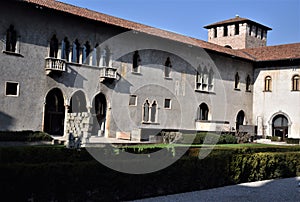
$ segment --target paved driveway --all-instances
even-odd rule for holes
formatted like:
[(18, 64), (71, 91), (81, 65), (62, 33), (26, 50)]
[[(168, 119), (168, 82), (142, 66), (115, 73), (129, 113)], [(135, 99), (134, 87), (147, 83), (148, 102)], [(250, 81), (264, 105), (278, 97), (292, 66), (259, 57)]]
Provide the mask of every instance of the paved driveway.
[(300, 177), (296, 177), (294, 178), (290, 178), (273, 180), (269, 180), (247, 183), (242, 184), (211, 189), (179, 194), (165, 196), (146, 199), (140, 200), (135, 200), (141, 202), (180, 202), (203, 201), (210, 201), (214, 202), (218, 201), (231, 202), (243, 202), (247, 201), (272, 202), (300, 202)]

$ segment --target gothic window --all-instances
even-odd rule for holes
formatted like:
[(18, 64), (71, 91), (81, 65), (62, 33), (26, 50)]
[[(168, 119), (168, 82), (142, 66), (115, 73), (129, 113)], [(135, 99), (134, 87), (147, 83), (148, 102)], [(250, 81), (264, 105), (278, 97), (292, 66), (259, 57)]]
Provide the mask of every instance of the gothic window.
[(82, 58), (82, 63), (86, 63), (89, 64), (89, 62), (87, 61), (89, 57), (91, 47), (90, 49), (90, 45), (88, 41), (85, 41), (87, 42), (83, 45)]
[(207, 91), (208, 89), (208, 82), (209, 78), (207, 68), (204, 68), (202, 75), (202, 89), (203, 91)]
[(143, 106), (143, 122), (149, 122), (149, 117), (150, 105), (148, 100), (146, 100)]
[(300, 91), (300, 76), (298, 75), (294, 75), (292, 79), (292, 91)]
[(54, 34), (51, 39), (50, 42), (50, 54), (49, 56), (53, 58), (57, 58), (58, 50), (58, 45), (59, 47), (58, 43), (58, 39), (57, 39), (55, 34)]
[(213, 91), (214, 80), (213, 77), (214, 77), (214, 73), (212, 69), (209, 70), (205, 67), (202, 71), (200, 66), (199, 65), (198, 70), (196, 76), (196, 90), (205, 91)]
[(234, 85), (235, 89), (239, 89), (239, 85), (240, 79), (238, 72), (235, 74), (235, 87)]
[(169, 57), (167, 57), (167, 59), (165, 63), (165, 77), (168, 78), (170, 77), (170, 74), (172, 66), (171, 62)]
[(208, 85), (209, 91), (212, 91), (213, 90), (214, 82), (214, 73), (212, 69), (210, 69), (208, 77)]
[(13, 52), (17, 52), (17, 35), (16, 30), (15, 30), (13, 25), (9, 25), (11, 26), (7, 29), (6, 36), (6, 51)]
[(250, 89), (251, 79), (249, 75), (246, 77), (246, 91), (249, 91), (247, 92), (252, 91)]
[(72, 46), (72, 62), (77, 63), (79, 63), (80, 53), (80, 44), (77, 38), (73, 43)]
[(239, 24), (235, 24), (235, 35), (239, 35)]
[(269, 92), (272, 90), (272, 78), (270, 76), (266, 76), (264, 82), (264, 91)]
[(92, 56), (91, 54), (92, 60), (92, 66), (97, 66), (97, 61), (99, 61), (98, 58), (99, 54), (100, 56), (99, 51), (99, 47), (98, 49), (99, 44), (97, 43), (94, 48), (92, 52)]
[(66, 36), (62, 42), (62, 48), (61, 59), (67, 59), (65, 60), (69, 61), (70, 45), (70, 42), (69, 42), (67, 37)]
[(198, 109), (197, 118), (199, 120), (208, 120), (208, 115), (209, 109), (207, 105), (208, 104), (202, 103), (203, 104), (199, 105)]
[(225, 26), (224, 27), (224, 31), (223, 36), (228, 36), (228, 29), (227, 25)]
[(157, 122), (156, 121), (157, 106), (156, 100), (155, 102), (154, 100), (151, 106), (151, 115), (150, 119), (151, 117), (150, 121), (153, 123)]
[(137, 72), (139, 71), (138, 68), (140, 64), (141, 61), (138, 51), (135, 51), (133, 57), (133, 61), (132, 72), (138, 73)]
[(196, 88), (197, 90), (201, 90), (202, 77), (201, 72), (200, 74), (197, 70), (196, 81)]

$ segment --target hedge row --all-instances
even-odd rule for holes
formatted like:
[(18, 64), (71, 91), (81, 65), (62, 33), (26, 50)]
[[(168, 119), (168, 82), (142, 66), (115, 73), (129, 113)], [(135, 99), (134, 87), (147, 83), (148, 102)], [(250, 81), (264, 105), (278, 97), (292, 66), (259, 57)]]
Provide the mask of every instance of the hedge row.
[(35, 131), (0, 131), (0, 141), (24, 141), (28, 142), (39, 141), (51, 141), (53, 138), (48, 134), (43, 132)]
[(206, 132), (200, 132), (195, 135), (189, 135), (187, 134), (183, 135), (183, 141), (182, 139), (181, 143), (188, 143), (193, 142), (193, 144), (208, 144), (217, 142), (215, 143), (218, 144), (237, 144), (237, 139), (234, 135), (230, 134), (218, 134)]
[[(190, 151), (178, 161), (167, 168), (150, 174), (138, 175), (125, 174), (114, 171), (102, 165), (88, 156), (86, 151), (67, 150), (60, 148), (55, 148), (52, 157), (47, 157), (51, 148), (37, 147), (29, 148), (29, 154), (34, 151), (40, 151), (35, 155), (39, 157), (35, 160), (30, 160), (28, 155), (23, 161), (10, 161), (2, 155), (7, 155), (7, 152), (14, 152), (1, 148), (0, 179), (0, 189), (1, 199), (5, 200), (6, 198), (12, 201), (25, 201), (31, 197), (36, 201), (107, 201), (129, 200), (153, 196), (171, 194), (215, 187), (250, 181), (284, 177), (289, 177), (300, 175), (300, 153), (295, 151), (291, 152), (275, 152), (249, 153), (245, 150), (240, 152), (239, 149), (213, 150), (210, 155), (205, 158), (200, 160), (196, 154), (197, 152)], [(38, 159), (43, 156), (45, 157), (44, 161)], [(113, 154), (113, 152), (108, 152), (108, 156)], [(21, 158), (17, 151), (17, 158)], [(128, 161), (134, 161), (134, 159), (128, 159)], [(13, 158), (13, 154), (9, 157)]]

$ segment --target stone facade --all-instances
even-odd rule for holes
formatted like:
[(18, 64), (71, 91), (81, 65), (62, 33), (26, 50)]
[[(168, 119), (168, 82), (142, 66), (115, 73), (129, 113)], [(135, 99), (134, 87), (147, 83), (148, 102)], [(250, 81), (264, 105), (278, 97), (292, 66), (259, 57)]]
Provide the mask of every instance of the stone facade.
[[(74, 137), (82, 137), (82, 142), (87, 143), (91, 137), (122, 138), (136, 141), (157, 139), (152, 135), (167, 130), (170, 134), (189, 131), (236, 131), (239, 125), (257, 125), (261, 135), (272, 135), (269, 128), (265, 128), (272, 115), (282, 110), (290, 117), (291, 130), (289, 137), (299, 137), (299, 121), (294, 113), (298, 111), (293, 109), (291, 103), (285, 102), (282, 106), (275, 102), (264, 110), (271, 109), (265, 112), (260, 108), (270, 102), (271, 98), (260, 100), (268, 94), (260, 91), (264, 70), (272, 73), (273, 69), (257, 68), (254, 61), (216, 51), (208, 51), (199, 47), (164, 38), (126, 29), (118, 26), (67, 14), (49, 9), (41, 9), (29, 4), (24, 10), (24, 3), (3, 3), (0, 9), (0, 47), (3, 50), (0, 55), (1, 74), (0, 79), (0, 121), (0, 130), (36, 130), (45, 131), (53, 135), (60, 135), (68, 141), (71, 133)], [(6, 51), (7, 29), (13, 24), (18, 37), (17, 52)], [(239, 25), (240, 35), (233, 35), (234, 28), (229, 26), (227, 37), (246, 45), (252, 36), (243, 38), (249, 26), (245, 23)], [(276, 75), (291, 74), (286, 71), (286, 67), (278, 67)], [(253, 46), (260, 46), (258, 42), (252, 41)], [(52, 47), (57, 47), (54, 56)], [(285, 109), (285, 104), (289, 105), (291, 109)], [(10, 15), (12, 9), (16, 15)], [(81, 43), (77, 50), (76, 43)], [(261, 43), (265, 45), (265, 37)], [(295, 99), (299, 98), (295, 91)], [(261, 122), (256, 121), (262, 116)], [(223, 33), (221, 27), (218, 32)], [(209, 29), (209, 36), (213, 35)], [(89, 54), (84, 54), (90, 49)]]

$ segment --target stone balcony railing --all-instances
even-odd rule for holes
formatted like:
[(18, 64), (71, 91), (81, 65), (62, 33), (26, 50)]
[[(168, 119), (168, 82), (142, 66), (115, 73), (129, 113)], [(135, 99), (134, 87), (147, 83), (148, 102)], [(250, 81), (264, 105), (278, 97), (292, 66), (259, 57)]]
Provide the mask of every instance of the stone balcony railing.
[(100, 67), (100, 80), (101, 82), (107, 79), (112, 80), (118, 79), (117, 78), (117, 69), (110, 67)]
[(46, 61), (45, 67), (46, 73), (47, 75), (51, 73), (52, 72), (56, 72), (54, 71), (61, 72), (65, 72), (66, 70), (66, 61), (62, 59), (52, 58), (49, 57), (45, 59)]

